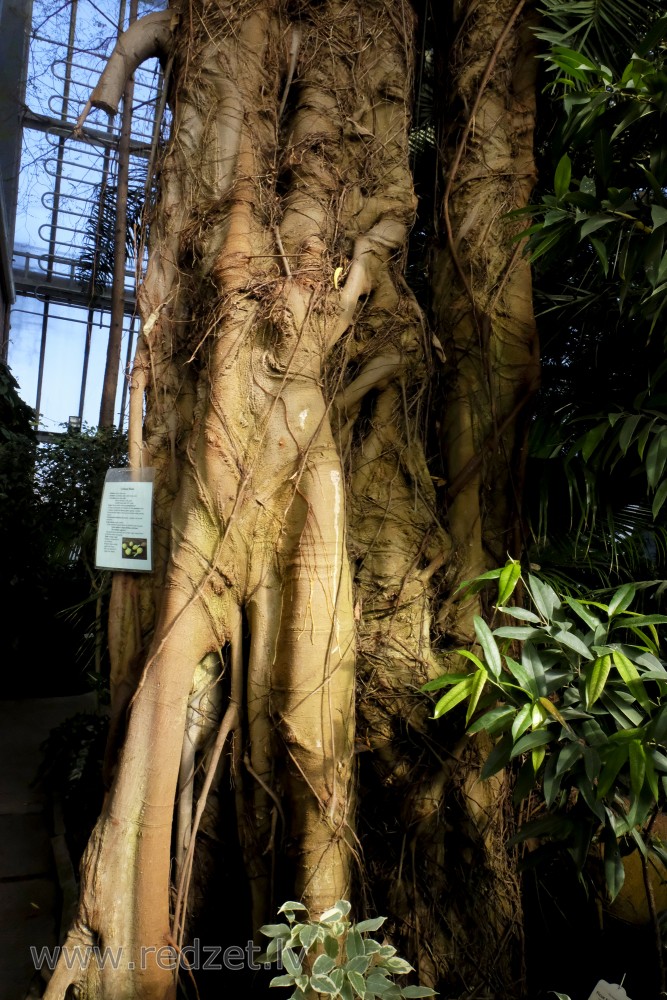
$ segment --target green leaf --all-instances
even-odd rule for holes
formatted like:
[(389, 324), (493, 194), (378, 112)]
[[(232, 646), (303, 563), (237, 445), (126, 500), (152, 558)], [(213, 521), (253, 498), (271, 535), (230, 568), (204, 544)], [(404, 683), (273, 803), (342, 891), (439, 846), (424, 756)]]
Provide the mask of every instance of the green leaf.
[(481, 660), (475, 654), (468, 650), (464, 649), (460, 649), (456, 651), (458, 654), (474, 663), (477, 668), (485, 668), (485, 666)]
[(363, 954), (365, 955), (359, 955), (353, 958), (346, 963), (345, 968), (345, 972), (356, 972), (362, 974), (366, 972), (370, 964), (371, 958), (369, 955)]
[(612, 830), (606, 829), (604, 837), (604, 864), (605, 878), (611, 901), (615, 899), (623, 885), (625, 877), (625, 871), (616, 838)]
[(562, 631), (553, 631), (553, 638), (562, 645), (565, 645), (585, 658), (591, 660), (595, 658), (583, 640), (570, 632)]
[(469, 735), (473, 735), (478, 732), (485, 731), (492, 735), (500, 732), (509, 725), (509, 721), (514, 717), (516, 711), (514, 708), (506, 706), (499, 706), (492, 709), (483, 715), (470, 726), (467, 731)]
[(554, 189), (555, 193), (558, 198), (563, 197), (569, 190), (571, 179), (571, 161), (568, 155), (564, 154), (559, 161), (556, 168), (554, 178)]
[(502, 626), (494, 630), (493, 634), (498, 637), (516, 639), (524, 641), (531, 638), (541, 638), (545, 634), (541, 631), (527, 626)]
[(634, 798), (638, 798), (643, 788), (646, 770), (646, 757), (644, 749), (639, 740), (633, 740), (628, 745), (631, 786)]
[(626, 418), (620, 431), (618, 441), (621, 452), (625, 455), (631, 443), (638, 424), (642, 418), (642, 414), (633, 414)]
[(365, 978), (360, 974), (355, 972), (346, 973), (348, 980), (359, 997), (363, 999), (365, 995)]
[(497, 605), (503, 605), (511, 596), (521, 576), (521, 567), (519, 562), (512, 560), (505, 565), (502, 570), (499, 579)]
[(258, 932), (266, 936), (272, 938), (286, 938), (290, 936), (291, 928), (288, 924), (268, 924), (260, 927)]
[(530, 641), (526, 641), (523, 646), (521, 654), (521, 662), (525, 667), (534, 677), (538, 695), (543, 697), (548, 693), (545, 669), (542, 659), (542, 654)]
[(406, 974), (415, 970), (413, 968), (407, 961), (395, 956), (390, 958), (389, 958), (382, 964), (394, 974)]
[(464, 581), (459, 585), (455, 593), (457, 593), (464, 589), (471, 588), (475, 592), (481, 589), (484, 584), (488, 581), (495, 580), (499, 578), (502, 571), (501, 567), (496, 569), (490, 570), (470, 580)]
[(560, 607), (560, 602), (554, 590), (547, 584), (540, 580), (532, 574), (528, 574), (528, 588), (534, 603), (543, 620), (550, 621), (553, 615), (554, 610)]
[(482, 779), (487, 779), (507, 765), (510, 759), (510, 755), (512, 748), (512, 742), (511, 735), (506, 733), (490, 753), (483, 765), (481, 772)]
[(317, 992), (332, 996), (338, 993), (338, 990), (334, 981), (329, 976), (322, 976), (312, 975), (310, 978), (310, 987)]
[(608, 654), (597, 658), (587, 672), (585, 683), (586, 705), (588, 709), (596, 702), (603, 692), (607, 679), (611, 670), (611, 658)]
[(650, 701), (647, 693), (635, 664), (631, 661), (619, 650), (614, 650), (612, 655), (614, 663), (621, 677), (634, 697), (646, 712), (650, 712)]
[(308, 951), (318, 939), (318, 931), (316, 927), (311, 924), (301, 926), (299, 933), (299, 940), (303, 947)]
[(587, 610), (587, 609), (582, 603), (571, 597), (566, 595), (564, 600), (589, 628), (594, 630), (601, 624), (600, 619)]
[(612, 789), (620, 771), (625, 764), (628, 758), (628, 743), (615, 745), (610, 752), (606, 754), (606, 759), (599, 777), (597, 787), (597, 795), (599, 799), (606, 797)]
[(351, 928), (346, 939), (346, 950), (347, 958), (350, 959), (365, 955), (365, 950), (363, 938), (357, 928)]
[(482, 667), (474, 676), (473, 683), (470, 694), (470, 700), (466, 715), (466, 726), (468, 724), (477, 707), (481, 695), (488, 678), (488, 672)]
[(654, 204), (651, 208), (652, 225), (654, 230), (666, 224), (667, 222), (667, 208)]
[(502, 665), (501, 657), (493, 634), (484, 620), (476, 614), (473, 619), (474, 626), (477, 637), (481, 646), (484, 651), (488, 667), (492, 674), (497, 678), (500, 676)]
[(269, 984), (270, 987), (277, 987), (292, 986), (295, 982), (295, 977), (288, 975), (281, 975), (276, 977), (272, 978)]
[(603, 214), (597, 214), (588, 218), (586, 222), (581, 226), (580, 237), (582, 240), (587, 236), (612, 222), (617, 221), (617, 217)]
[(573, 742), (566, 745), (559, 753), (555, 772), (557, 776), (562, 777), (574, 769), (574, 766), (583, 755), (583, 748), (581, 744), (577, 742)]
[(522, 753), (535, 749), (536, 747), (543, 746), (548, 743), (553, 739), (553, 735), (546, 729), (541, 729), (526, 734), (520, 738), (511, 750), (510, 759), (514, 758)]
[(505, 659), (507, 668), (516, 680), (523, 691), (533, 698), (538, 698), (539, 692), (531, 660), (524, 663), (519, 663), (507, 655), (505, 655)]
[(651, 489), (655, 489), (663, 475), (667, 461), (667, 427), (656, 434), (647, 452), (645, 462), (648, 484)]
[(541, 620), (539, 616), (528, 610), (520, 607), (510, 606), (509, 607), (498, 605), (497, 610), (520, 620), (527, 621), (540, 624)]
[(460, 682), (456, 685), (436, 703), (433, 718), (435, 719), (439, 718), (451, 710), (468, 696), (472, 689), (474, 678), (471, 674), (464, 680)]
[(556, 774), (556, 766), (558, 758), (558, 753), (553, 753), (550, 758), (545, 769), (543, 777), (543, 793), (547, 807), (551, 808), (560, 790), (562, 775)]
[(325, 954), (319, 954), (315, 960), (312, 967), (312, 975), (328, 975), (334, 967), (335, 961)]
[(281, 953), (282, 962), (287, 972), (292, 976), (296, 977), (302, 974), (302, 967), (292, 950), (289, 948), (284, 948)]
[(609, 617), (626, 610), (633, 600), (636, 594), (636, 587), (632, 584), (626, 584), (617, 590), (609, 602)]
[(356, 930), (360, 932), (369, 931), (376, 931), (384, 924), (387, 918), (385, 917), (377, 917), (362, 921), (356, 924)]
[(419, 986), (408, 986), (402, 988), (402, 993), (406, 1000), (420, 1000), (418, 999), (437, 995), (435, 991), (427, 987)]
[(307, 907), (303, 903), (296, 901), (287, 901), (278, 909), (277, 913), (285, 913), (292, 912), (303, 911), (307, 912)]
[(656, 519), (667, 498), (667, 478), (661, 482), (661, 483), (653, 500), (652, 507), (652, 516), (654, 520)]
[(528, 703), (521, 708), (517, 713), (511, 728), (512, 739), (516, 741), (529, 727), (531, 723), (532, 711), (532, 704)]
[(605, 277), (608, 277), (609, 266), (609, 262), (607, 249), (603, 241), (599, 238), (591, 237), (590, 242), (595, 250), (601, 265)]
[(339, 943), (337, 939), (329, 934), (324, 936), (324, 948), (327, 955), (332, 958), (337, 958), (339, 951)]
[[(467, 673), (454, 673), (450, 674), (444, 674), (437, 678), (424, 684), (419, 690), (426, 692), (435, 691), (447, 686), (450, 686), (468, 678), (471, 675)], [(464, 653), (458, 649), (457, 653)]]

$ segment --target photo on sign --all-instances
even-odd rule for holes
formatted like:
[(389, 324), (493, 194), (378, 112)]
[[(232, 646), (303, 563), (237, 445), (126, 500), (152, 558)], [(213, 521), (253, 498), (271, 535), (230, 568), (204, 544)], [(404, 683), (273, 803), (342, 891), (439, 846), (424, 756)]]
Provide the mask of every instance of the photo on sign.
[(148, 550), (146, 538), (132, 538), (122, 537), (122, 559), (141, 560), (146, 560)]

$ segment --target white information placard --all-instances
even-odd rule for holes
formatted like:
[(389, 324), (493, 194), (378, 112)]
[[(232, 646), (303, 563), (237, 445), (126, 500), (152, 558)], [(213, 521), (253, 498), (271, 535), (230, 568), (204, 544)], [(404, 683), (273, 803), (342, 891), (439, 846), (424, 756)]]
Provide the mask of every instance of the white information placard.
[(136, 572), (147, 572), (152, 570), (152, 531), (153, 469), (110, 469), (106, 476), (98, 524), (96, 551), (96, 564), (98, 568)]
[(611, 984), (601, 980), (598, 983), (590, 996), (589, 1000), (630, 1000), (622, 986)]

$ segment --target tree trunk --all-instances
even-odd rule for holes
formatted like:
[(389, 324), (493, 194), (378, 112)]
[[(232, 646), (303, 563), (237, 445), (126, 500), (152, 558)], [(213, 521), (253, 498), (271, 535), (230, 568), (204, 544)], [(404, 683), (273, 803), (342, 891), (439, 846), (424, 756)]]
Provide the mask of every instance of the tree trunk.
[[(470, 294), (455, 283), (467, 267), (451, 240), (439, 267), (436, 306), (450, 337), (453, 393), (443, 423), (451, 482), (464, 482), (442, 525), (424, 452), (427, 387), (431, 362), (423, 317), (401, 274), (416, 203), (407, 161), (413, 13), (405, 0), (193, 0), (138, 22), (119, 45), (91, 99), (100, 107), (116, 107), (125, 79), (141, 59), (159, 49), (168, 67), (173, 136), (160, 168), (161, 195), (153, 223), (147, 275), (139, 296), (143, 327), (134, 367), (129, 432), (132, 465), (155, 467), (155, 570), (150, 578), (116, 574), (111, 607), (112, 731), (107, 766), (110, 790), (82, 864), (82, 902), (66, 947), (97, 945), (123, 953), (118, 967), (60, 962), (46, 995), (63, 999), (72, 983), (84, 1000), (173, 1000), (177, 989), (173, 958), (185, 940), (197, 830), (215, 824), (213, 794), (224, 770), (231, 781), (255, 927), (271, 916), (277, 854), (290, 892), (316, 914), (353, 890), (359, 907), (389, 908), (394, 934), (406, 943), (424, 984), (450, 978), (474, 996), (510, 995), (514, 964), (495, 961), (515, 929), (516, 884), (504, 855), (501, 784), (482, 792), (469, 765), (477, 753), (448, 735), (449, 752), (418, 688), (446, 667), (446, 646), (467, 636), (471, 609), (453, 596), (460, 578), (503, 555), (508, 507), (487, 518), (488, 474), (496, 475), (500, 497), (509, 479), (500, 448), (513, 449), (517, 405), (534, 369), (530, 316), (513, 321), (509, 298), (529, 294), (524, 268), (509, 275), (505, 248)], [(530, 114), (511, 92), (507, 139), (522, 143), (528, 165)], [(466, 907), (437, 894), (464, 891), (473, 870), (479, 895)], [(475, 905), (490, 921), (477, 942), (469, 918)], [(521, 44), (514, 25), (504, 58), (513, 66)], [(466, 214), (448, 190), (451, 227)], [(480, 452), (484, 475), (465, 472)], [(375, 880), (389, 873), (392, 888), (385, 896)], [(475, 338), (489, 316), (489, 343)], [(363, 791), (363, 806), (355, 819), (355, 788)], [(473, 143), (456, 166), (462, 179)], [(461, 854), (450, 870), (449, 846)]]

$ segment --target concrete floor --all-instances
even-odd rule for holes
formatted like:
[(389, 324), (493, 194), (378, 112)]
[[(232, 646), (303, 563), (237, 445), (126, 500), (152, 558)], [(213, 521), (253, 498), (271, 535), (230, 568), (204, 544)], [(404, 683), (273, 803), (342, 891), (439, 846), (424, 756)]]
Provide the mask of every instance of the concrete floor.
[(44, 790), (33, 784), (41, 759), (40, 745), (52, 729), (77, 712), (95, 711), (95, 695), (0, 702), (0, 862), (0, 1000), (20, 1000), (40, 996), (44, 981), (35, 969), (31, 946), (39, 953), (44, 946), (51, 948), (56, 945), (62, 900), (55, 859), (58, 855), (58, 843), (52, 843), (52, 809)]

